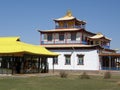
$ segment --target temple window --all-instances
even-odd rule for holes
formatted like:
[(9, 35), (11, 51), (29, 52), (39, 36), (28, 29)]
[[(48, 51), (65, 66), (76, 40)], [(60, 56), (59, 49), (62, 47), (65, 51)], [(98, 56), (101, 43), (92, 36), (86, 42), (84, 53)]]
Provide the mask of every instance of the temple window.
[(60, 41), (64, 41), (64, 34), (59, 34), (59, 39)]
[(54, 57), (53, 59), (53, 63), (56, 64), (58, 64), (58, 57)]
[(95, 44), (98, 45), (99, 45), (99, 41), (96, 41)]
[(76, 40), (76, 33), (71, 33), (71, 40), (74, 41)]
[(90, 41), (90, 44), (93, 45), (93, 41)]
[(48, 41), (52, 41), (52, 34), (47, 34), (47, 39)]
[(78, 65), (84, 65), (84, 55), (80, 54), (81, 55), (77, 55), (78, 59)]
[(64, 22), (63, 25), (64, 28), (67, 28), (67, 22)]
[(70, 65), (71, 63), (71, 55), (65, 55), (65, 65)]

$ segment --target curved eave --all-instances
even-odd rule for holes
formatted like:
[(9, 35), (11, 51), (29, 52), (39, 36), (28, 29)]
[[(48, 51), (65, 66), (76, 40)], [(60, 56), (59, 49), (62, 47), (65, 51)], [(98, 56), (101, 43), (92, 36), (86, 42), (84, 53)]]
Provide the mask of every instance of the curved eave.
[(88, 37), (90, 38), (88, 39), (96, 40), (100, 39), (104, 39), (110, 41), (112, 40), (105, 37), (95, 38)]
[(63, 18), (54, 19), (54, 21), (63, 21), (74, 20), (77, 18), (73, 17), (61, 17)]
[(73, 18), (69, 18), (67, 19), (63, 18), (62, 20), (62, 18), (56, 19), (54, 19), (55, 22), (66, 21), (74, 20), (78, 23), (81, 23), (86, 24), (86, 22), (75, 18), (74, 16)]
[(45, 33), (49, 33), (52, 32), (50, 33), (55, 32), (65, 32), (74, 31), (78, 31), (82, 29), (73, 28), (69, 28), (71, 29), (59, 29), (47, 30), (38, 30), (38, 32)]
[(75, 18), (75, 20), (79, 23), (87, 24), (86, 23), (86, 22)]

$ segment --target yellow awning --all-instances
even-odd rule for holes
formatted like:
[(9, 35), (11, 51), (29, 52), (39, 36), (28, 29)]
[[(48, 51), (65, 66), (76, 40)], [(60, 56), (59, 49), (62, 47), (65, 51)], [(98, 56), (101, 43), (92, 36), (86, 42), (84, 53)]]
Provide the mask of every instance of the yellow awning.
[(27, 54), (42, 55), (49, 56), (58, 56), (58, 54), (47, 50), (47, 49), (39, 45), (33, 45), (22, 42), (21, 42), (19, 37), (0, 37), (0, 52), (1, 56), (3, 54), (16, 54), (20, 53)]

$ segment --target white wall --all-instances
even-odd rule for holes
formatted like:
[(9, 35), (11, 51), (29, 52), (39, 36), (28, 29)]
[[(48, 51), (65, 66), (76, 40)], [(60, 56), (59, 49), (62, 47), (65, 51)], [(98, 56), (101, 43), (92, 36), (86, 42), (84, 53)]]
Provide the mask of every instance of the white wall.
[[(58, 69), (71, 70), (99, 70), (99, 57), (97, 51), (98, 50), (53, 50), (51, 51), (56, 52), (60, 54), (58, 57), (58, 64), (56, 64), (54, 65), (54, 69)], [(84, 65), (78, 65), (77, 63), (78, 61), (77, 54), (84, 54)], [(66, 54), (70, 54), (71, 56), (71, 65), (65, 65), (65, 56), (64, 55)], [(48, 61), (49, 65), (49, 69), (53, 69), (52, 60), (53, 62), (52, 58), (49, 58)]]

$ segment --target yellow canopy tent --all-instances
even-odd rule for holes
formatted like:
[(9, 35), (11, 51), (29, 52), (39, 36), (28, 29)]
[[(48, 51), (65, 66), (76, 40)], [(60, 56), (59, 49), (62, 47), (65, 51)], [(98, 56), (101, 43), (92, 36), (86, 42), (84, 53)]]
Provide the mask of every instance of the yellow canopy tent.
[(0, 55), (17, 55), (30, 54), (37, 55), (41, 55), (45, 56), (43, 55), (48, 56), (58, 56), (58, 54), (53, 52), (49, 51), (43, 47), (39, 45), (33, 45), (21, 42), (19, 37), (0, 37)]

